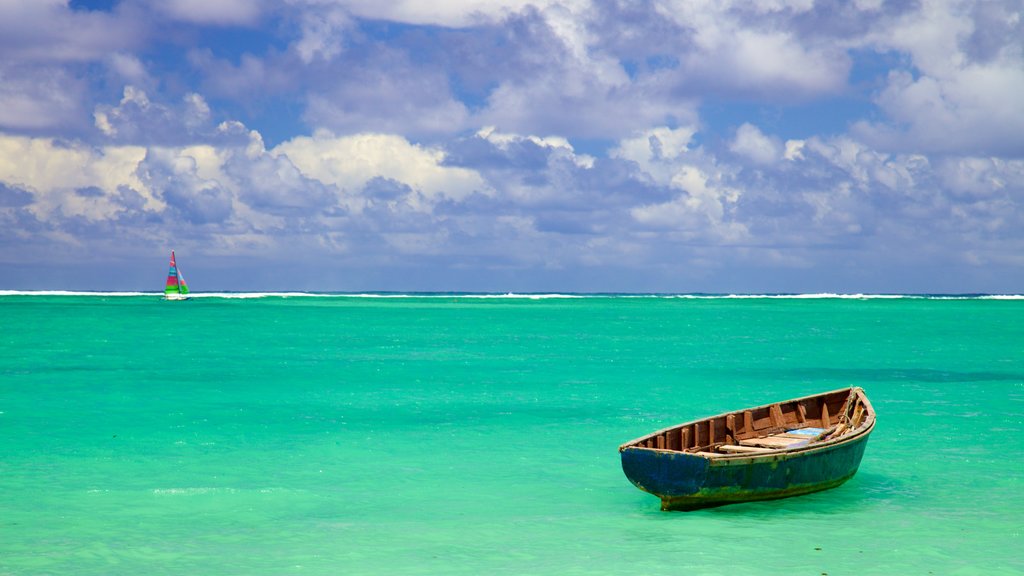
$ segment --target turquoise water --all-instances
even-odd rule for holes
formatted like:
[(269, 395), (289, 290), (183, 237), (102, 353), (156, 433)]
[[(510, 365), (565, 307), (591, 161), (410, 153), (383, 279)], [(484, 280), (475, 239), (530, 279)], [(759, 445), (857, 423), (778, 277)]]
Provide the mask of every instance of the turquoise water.
[[(784, 574), (1022, 574), (1024, 489), (1024, 300), (956, 299), (624, 298), (315, 297), (203, 298), (168, 304), (153, 296), (7, 296), (0, 296), (0, 574)], [(864, 386), (879, 415), (858, 475), (838, 489), (797, 498), (684, 513), (661, 513), (657, 499), (632, 487), (619, 468), (617, 445), (670, 424), (732, 409), (852, 385)]]

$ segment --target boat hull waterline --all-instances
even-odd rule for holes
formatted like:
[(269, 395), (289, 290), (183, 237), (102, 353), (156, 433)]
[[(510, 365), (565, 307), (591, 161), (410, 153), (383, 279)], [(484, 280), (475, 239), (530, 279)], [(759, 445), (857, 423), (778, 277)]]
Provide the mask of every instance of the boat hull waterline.
[[(734, 503), (783, 498), (835, 488), (853, 477), (859, 466), (875, 421), (873, 410), (861, 388), (850, 388), (734, 412), (675, 426), (627, 443), (620, 447), (622, 467), (627, 478), (639, 488), (661, 498), (662, 510), (692, 510)], [(798, 440), (804, 430), (810, 431), (808, 440)]]

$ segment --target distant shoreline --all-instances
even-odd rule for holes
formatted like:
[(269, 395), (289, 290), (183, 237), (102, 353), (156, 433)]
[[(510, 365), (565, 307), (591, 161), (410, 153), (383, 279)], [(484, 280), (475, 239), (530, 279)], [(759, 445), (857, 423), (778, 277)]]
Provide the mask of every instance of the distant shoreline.
[[(332, 292), (274, 291), (258, 292), (213, 291), (209, 292), (190, 292), (190, 298), (252, 299), (257, 298), (297, 298), (301, 297), (324, 298), (439, 298), (518, 299), (540, 300), (547, 299), (626, 298), (701, 299), (848, 299), (861, 300), (884, 299), (974, 300), (1024, 300), (1024, 294), (989, 294), (981, 293), (959, 294), (882, 294), (860, 293), (724, 293), (720, 294), (704, 293), (612, 293), (600, 292), (590, 293), (476, 292)], [(163, 292), (47, 290), (0, 290), (0, 296), (77, 296), (124, 297), (149, 297), (162, 296)]]

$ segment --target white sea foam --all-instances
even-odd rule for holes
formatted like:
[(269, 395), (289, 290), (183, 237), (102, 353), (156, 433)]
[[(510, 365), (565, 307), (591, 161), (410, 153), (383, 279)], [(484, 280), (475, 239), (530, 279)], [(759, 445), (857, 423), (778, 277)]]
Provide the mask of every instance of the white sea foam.
[(224, 292), (193, 292), (188, 295), (195, 298), (216, 298), (239, 299), (268, 298), (281, 297), (285, 298), (298, 297), (325, 298), (352, 298), (385, 299), (434, 298), (487, 299), (528, 299), (532, 300), (551, 299), (565, 299), (610, 296), (617, 295), (575, 294), (552, 293), (548, 294), (520, 293), (393, 293), (388, 292), (376, 293), (329, 293), (307, 292), (248, 292), (244, 293)]
[(201, 292), (191, 292), (188, 296), (192, 298), (212, 298), (235, 299), (248, 299), (278, 297), (286, 298), (295, 297), (330, 297), (335, 295), (329, 294), (298, 292)]
[(669, 298), (696, 299), (861, 299), (896, 299), (920, 297), (915, 295), (877, 294), (870, 294), (854, 293), (850, 294), (832, 293), (806, 293), (804, 294), (688, 294), (668, 295), (662, 296)]
[(184, 488), (159, 488), (153, 489), (153, 494), (160, 496), (189, 496), (219, 493), (234, 493), (237, 491), (233, 488), (201, 487), (186, 487)]
[(760, 298), (783, 299), (898, 299), (912, 297), (914, 295), (880, 294), (872, 294), (854, 293), (850, 294), (834, 293), (810, 293), (808, 294), (775, 294), (753, 295), (730, 295), (729, 298)]
[(542, 294), (532, 293), (510, 293), (500, 294), (452, 294), (451, 296), (463, 298), (496, 299), (528, 299), (532, 300), (553, 299), (569, 299), (591, 297), (600, 297), (603, 295), (593, 294), (575, 294), (553, 293)]
[(150, 292), (108, 291), (79, 291), (57, 290), (0, 290), (0, 296), (96, 296), (111, 297), (134, 296), (147, 296), (162, 295), (162, 293)]

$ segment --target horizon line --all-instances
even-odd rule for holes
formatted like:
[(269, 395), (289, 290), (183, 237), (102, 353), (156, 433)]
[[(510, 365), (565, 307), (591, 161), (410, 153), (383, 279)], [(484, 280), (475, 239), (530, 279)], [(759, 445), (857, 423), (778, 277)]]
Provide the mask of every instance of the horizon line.
[[(642, 298), (717, 299), (947, 299), (1024, 299), (1024, 294), (972, 292), (957, 293), (931, 292), (910, 292), (906, 293), (888, 292), (719, 292), (623, 292), (481, 291), (408, 291), (386, 290), (342, 291), (303, 291), (299, 290), (257, 291), (216, 290), (212, 291), (190, 291), (189, 296), (195, 298), (328, 297), (346, 298), (389, 298), (442, 297), (531, 299), (607, 297)], [(118, 297), (163, 296), (163, 291), (97, 290), (12, 290), (0, 289), (0, 296), (95, 296)]]

